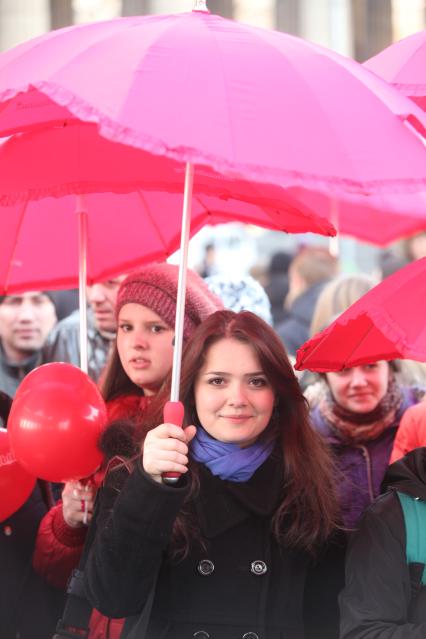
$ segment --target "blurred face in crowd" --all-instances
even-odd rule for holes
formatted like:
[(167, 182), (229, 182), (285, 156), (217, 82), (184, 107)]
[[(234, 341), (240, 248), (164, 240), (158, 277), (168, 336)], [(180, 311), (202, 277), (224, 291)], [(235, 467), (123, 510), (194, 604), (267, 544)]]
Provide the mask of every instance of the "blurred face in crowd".
[(214, 438), (222, 442), (233, 443), (243, 448), (253, 444), (269, 424), (274, 406), (275, 394), (251, 346), (231, 338), (224, 338), (211, 345), (207, 352), (205, 362), (198, 373), (194, 388), (195, 404), (198, 417), (204, 429)]
[(409, 249), (411, 256), (413, 260), (417, 260), (422, 258), (426, 256), (426, 233), (420, 233), (409, 240)]
[(121, 282), (127, 277), (123, 275), (88, 287), (87, 297), (94, 314), (95, 324), (100, 332), (109, 333), (115, 333), (117, 326), (115, 315), (115, 306), (118, 292)]
[(48, 295), (39, 290), (15, 295), (6, 296), (0, 304), (0, 336), (6, 356), (12, 361), (20, 361), (42, 347), (50, 331), (56, 322), (56, 314), (54, 305)]
[(117, 348), (122, 366), (131, 381), (144, 390), (145, 395), (154, 395), (159, 389), (172, 367), (173, 355), (173, 344), (174, 330), (163, 321), (155, 312), (143, 305), (134, 303), (127, 303), (120, 310), (118, 319), (117, 342)]
[(367, 413), (375, 409), (387, 392), (389, 380), (390, 370), (388, 362), (380, 361), (375, 363), (346, 369), (339, 372), (327, 373), (326, 378), (332, 394), (336, 402), (345, 409), (357, 413)]

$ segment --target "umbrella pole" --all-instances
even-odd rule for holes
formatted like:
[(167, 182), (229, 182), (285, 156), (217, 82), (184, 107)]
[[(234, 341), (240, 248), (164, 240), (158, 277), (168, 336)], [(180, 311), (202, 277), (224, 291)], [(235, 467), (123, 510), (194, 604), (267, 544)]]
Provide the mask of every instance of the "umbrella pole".
[(76, 210), (78, 218), (79, 257), (79, 315), (80, 349), (80, 367), (83, 372), (88, 373), (87, 333), (87, 298), (86, 294), (87, 274), (87, 209), (83, 195), (77, 195)]
[(330, 214), (331, 222), (336, 229), (337, 233), (335, 237), (329, 237), (329, 251), (331, 255), (337, 258), (339, 257), (340, 250), (339, 243), (339, 203), (337, 199), (333, 197), (330, 202)]
[[(190, 228), (193, 185), (194, 169), (193, 165), (188, 162), (185, 169), (185, 181), (182, 220), (180, 251), (180, 262), (179, 267), (176, 312), (174, 345), (170, 401), (165, 404), (163, 412), (164, 422), (183, 426), (184, 408), (179, 400), (181, 365), (186, 288), (188, 249)], [(162, 474), (162, 480), (165, 484), (174, 485), (179, 480), (180, 474), (175, 472), (167, 472)]]
[(174, 347), (170, 402), (179, 402), (180, 379), (183, 336), (183, 328), (185, 307), (186, 285), (189, 237), (190, 231), (191, 211), (194, 171), (194, 166), (188, 162), (185, 169), (185, 181), (182, 220), (181, 239), (180, 250), (181, 254), (179, 268), (175, 329)]

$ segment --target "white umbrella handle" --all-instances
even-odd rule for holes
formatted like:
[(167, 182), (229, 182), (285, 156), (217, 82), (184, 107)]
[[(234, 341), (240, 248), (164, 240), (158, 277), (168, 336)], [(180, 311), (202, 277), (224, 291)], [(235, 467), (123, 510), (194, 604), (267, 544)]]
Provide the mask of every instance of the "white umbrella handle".
[(170, 401), (175, 402), (179, 401), (181, 363), (183, 340), (183, 331), (185, 308), (186, 284), (188, 253), (188, 249), (190, 230), (192, 196), (193, 188), (194, 168), (191, 163), (187, 163), (185, 171), (185, 180), (180, 250), (180, 259), (178, 281), (176, 312), (174, 347)]
[[(188, 249), (190, 230), (192, 197), (193, 189), (194, 168), (191, 163), (187, 163), (185, 171), (185, 180), (182, 221), (180, 252), (180, 259), (178, 279), (174, 345), (170, 401), (165, 404), (164, 411), (164, 421), (172, 423), (182, 426), (184, 411), (183, 407), (179, 399), (181, 364), (183, 340), (183, 332), (185, 308), (186, 284), (188, 253)], [(164, 473), (162, 477), (164, 483), (174, 485), (178, 480), (181, 474), (174, 472)]]
[(87, 274), (87, 211), (83, 195), (77, 195), (76, 210), (78, 217), (79, 256), (79, 310), (80, 366), (81, 370), (86, 373), (88, 372), (87, 326), (87, 298), (86, 294)]

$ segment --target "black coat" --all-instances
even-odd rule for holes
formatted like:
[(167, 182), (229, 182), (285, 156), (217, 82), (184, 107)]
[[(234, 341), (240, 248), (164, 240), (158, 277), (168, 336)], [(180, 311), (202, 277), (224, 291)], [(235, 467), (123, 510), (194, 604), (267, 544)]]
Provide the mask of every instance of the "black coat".
[[(42, 518), (58, 495), (60, 489), (60, 485), (51, 486), (45, 482), (38, 480), (28, 500), (12, 515), (0, 523), (0, 639), (50, 639), (63, 609), (64, 594), (48, 586), (35, 572), (32, 567), (32, 556), (39, 524)], [(11, 397), (0, 391), (0, 426), (6, 425), (12, 402)]]
[(48, 586), (32, 569), (31, 561), (37, 532), (40, 521), (49, 508), (43, 493), (44, 484), (38, 481), (33, 491), (23, 506), (9, 518), (0, 523), (0, 639), (50, 639), (61, 614), (64, 602), (64, 594)]
[(281, 339), (289, 355), (295, 356), (298, 349), (309, 339), (310, 333), (310, 327), (317, 300), (320, 294), (327, 283), (327, 280), (316, 284), (307, 289), (297, 297), (294, 300), (288, 311), (287, 317), (276, 327), (276, 331)]
[[(187, 557), (181, 561), (170, 559), (169, 544), (172, 526), (187, 494), (185, 483), (182, 487), (168, 487), (152, 481), (137, 464), (122, 488), (111, 516), (110, 511), (121, 481), (110, 474), (110, 485), (105, 487), (99, 520), (99, 531), (86, 568), (86, 589), (92, 604), (109, 617), (127, 617), (141, 613), (158, 574), (148, 633), (149, 639), (185, 639), (194, 637), (216, 639), (246, 638), (251, 639), (302, 639), (306, 637), (330, 639), (337, 636), (337, 594), (340, 564), (338, 560), (331, 566), (326, 562), (328, 581), (319, 577), (325, 564), (312, 568), (310, 558), (304, 553), (279, 546), (270, 532), (271, 515), (277, 506), (281, 473), (275, 459), (270, 459), (262, 465), (247, 484), (222, 481), (200, 465), (200, 494), (190, 504), (206, 547), (192, 546)], [(307, 586), (307, 573), (313, 575)], [(304, 620), (310, 631), (304, 632)]]
[[(391, 489), (376, 501), (364, 514), (359, 529), (353, 536), (348, 550), (346, 573), (346, 586), (341, 596), (341, 639), (424, 639), (426, 635), (426, 587), (420, 587), (418, 581), (420, 576), (414, 565), (409, 568), (406, 558), (406, 539), (404, 518), (396, 490), (426, 501), (426, 447), (415, 450), (399, 461), (390, 466), (384, 484)], [(421, 524), (421, 529), (426, 535), (426, 521)]]

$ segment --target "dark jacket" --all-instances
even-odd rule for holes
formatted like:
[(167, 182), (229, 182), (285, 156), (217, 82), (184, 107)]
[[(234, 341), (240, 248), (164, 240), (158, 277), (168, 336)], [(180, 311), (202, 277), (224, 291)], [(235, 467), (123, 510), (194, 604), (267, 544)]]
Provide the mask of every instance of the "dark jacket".
[[(52, 507), (42, 519), (37, 536), (33, 558), (33, 565), (36, 572), (50, 585), (60, 589), (64, 592), (72, 572), (78, 566), (83, 550), (88, 527), (72, 528), (66, 523), (63, 516), (62, 504), (60, 500), (56, 506)], [(132, 420), (137, 414), (139, 420), (146, 407), (146, 398), (140, 395), (123, 395), (107, 402), (108, 420), (116, 424), (123, 419)], [(122, 622), (116, 619), (112, 621), (100, 615), (95, 609), (91, 615), (89, 639), (115, 639), (119, 637), (122, 629)], [(117, 428), (113, 425), (104, 431), (102, 441), (104, 448), (108, 440), (114, 440), (115, 454), (130, 455), (134, 453), (132, 446), (133, 440), (124, 439), (115, 433), (122, 433), (121, 428)], [(105, 456), (104, 465), (106, 466), (110, 456), (108, 450), (103, 450)], [(116, 444), (118, 436), (122, 449)], [(98, 472), (99, 482), (103, 472)]]
[(310, 332), (310, 327), (315, 306), (318, 298), (327, 281), (324, 281), (312, 286), (295, 298), (291, 306), (288, 310), (288, 316), (275, 328), (289, 354), (295, 356), (298, 348), (308, 340)]
[[(31, 561), (37, 530), (41, 519), (53, 502), (59, 490), (58, 485), (52, 486), (46, 482), (39, 480), (25, 503), (11, 516), (0, 522), (0, 639), (46, 639), (51, 636), (63, 607), (64, 596), (45, 584), (32, 568)], [(6, 425), (12, 403), (12, 398), (0, 391), (0, 425)]]
[[(80, 365), (79, 311), (77, 310), (61, 321), (53, 328), (43, 349), (42, 354), (42, 363), (62, 361), (78, 366)], [(105, 337), (96, 328), (92, 311), (88, 308), (87, 319), (88, 370), (89, 375), (94, 381), (98, 381), (101, 374), (106, 364), (110, 349), (113, 342), (112, 337)]]
[(343, 521), (346, 527), (350, 529), (356, 528), (360, 517), (365, 510), (381, 492), (381, 485), (387, 469), (396, 433), (402, 416), (406, 409), (418, 401), (418, 394), (415, 389), (403, 388), (403, 401), (393, 424), (388, 428), (376, 439), (357, 445), (349, 444), (341, 440), (338, 434), (321, 415), (319, 406), (315, 407), (311, 413), (311, 418), (314, 428), (325, 440), (331, 448), (336, 463), (336, 478)]
[(52, 634), (62, 610), (64, 599), (63, 594), (49, 587), (31, 568), (31, 558), (38, 526), (41, 519), (48, 509), (43, 489), (46, 485), (38, 482), (31, 495), (22, 507), (13, 515), (0, 523), (0, 639), (48, 639)]
[[(204, 467), (200, 466), (200, 494), (185, 507), (190, 509), (205, 541), (205, 547), (193, 544), (186, 559), (173, 559), (170, 554), (170, 538), (173, 524), (187, 494), (186, 483), (179, 487), (168, 487), (152, 481), (138, 464), (125, 482), (111, 515), (110, 509), (117, 494), (117, 486), (106, 486), (100, 521), (100, 529), (86, 569), (86, 588), (93, 605), (107, 615), (114, 617), (140, 615), (158, 576), (150, 619), (148, 635), (150, 639), (188, 639), (194, 637), (216, 639), (246, 638), (251, 639), (302, 639), (306, 637), (330, 639), (336, 636), (336, 615), (333, 606), (337, 599), (337, 588), (331, 595), (330, 581), (312, 578), (307, 586), (307, 573), (316, 573), (307, 554), (278, 545), (270, 530), (271, 515), (277, 506), (281, 473), (277, 460), (268, 459), (247, 483), (225, 482), (214, 476)], [(338, 561), (333, 567), (327, 566), (329, 576), (339, 574)], [(307, 601), (315, 606), (313, 611), (307, 611)], [(304, 633), (304, 616), (309, 630)]]
[(264, 287), (271, 304), (271, 309), (274, 328), (279, 325), (287, 318), (289, 314), (288, 310), (284, 308), (284, 302), (289, 290), (288, 277), (287, 273), (271, 273), (268, 284)]
[(41, 363), (41, 351), (37, 351), (27, 358), (17, 363), (11, 362), (7, 358), (0, 340), (0, 390), (13, 398), (19, 385), (23, 379), (27, 374)]
[[(418, 585), (419, 574), (415, 566), (409, 567), (406, 558), (406, 538), (403, 514), (396, 490), (426, 501), (426, 448), (419, 448), (389, 467), (384, 483), (390, 490), (378, 499), (366, 512), (361, 522), (359, 531), (354, 534), (348, 551), (346, 570), (346, 586), (341, 596), (341, 639), (424, 639), (426, 635), (426, 588)], [(426, 521), (420, 522), (421, 530), (426, 534)]]

